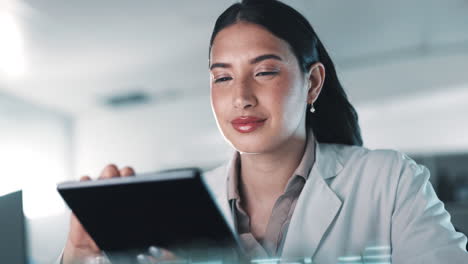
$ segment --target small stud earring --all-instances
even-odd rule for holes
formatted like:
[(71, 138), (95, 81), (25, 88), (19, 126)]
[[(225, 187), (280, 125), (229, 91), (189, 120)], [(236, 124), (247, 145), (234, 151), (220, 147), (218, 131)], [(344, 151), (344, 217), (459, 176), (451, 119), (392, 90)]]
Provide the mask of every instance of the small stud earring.
[(315, 113), (316, 109), (314, 108), (313, 104), (311, 104), (310, 111), (311, 113)]

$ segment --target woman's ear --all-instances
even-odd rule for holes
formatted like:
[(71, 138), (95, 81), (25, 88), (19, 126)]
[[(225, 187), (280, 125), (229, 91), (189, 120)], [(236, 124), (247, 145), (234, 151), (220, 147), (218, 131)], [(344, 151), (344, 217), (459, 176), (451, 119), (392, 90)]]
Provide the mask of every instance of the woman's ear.
[(310, 67), (309, 71), (307, 75), (308, 83), (308, 90), (307, 103), (309, 104), (313, 104), (317, 99), (320, 93), (324, 83), (325, 79), (325, 68), (323, 64), (319, 62), (317, 62), (310, 66)]

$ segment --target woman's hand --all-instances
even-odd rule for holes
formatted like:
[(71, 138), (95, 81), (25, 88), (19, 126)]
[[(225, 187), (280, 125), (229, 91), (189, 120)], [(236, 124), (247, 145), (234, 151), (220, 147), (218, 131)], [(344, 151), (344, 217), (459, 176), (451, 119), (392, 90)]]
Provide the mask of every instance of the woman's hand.
[(139, 264), (146, 264), (167, 263), (175, 263), (184, 262), (182, 258), (178, 257), (173, 253), (165, 249), (156, 247), (154, 246), (150, 246), (147, 253), (138, 255), (137, 260)]
[[(63, 254), (62, 263), (65, 264), (85, 264), (91, 259), (95, 259), (101, 257), (101, 251), (73, 213), (72, 213), (70, 221), (70, 230)], [(126, 177), (135, 175), (134, 170), (130, 167), (125, 167), (120, 170), (114, 165), (111, 164), (106, 166), (100, 175), (99, 180), (117, 177)], [(91, 180), (90, 176), (83, 176), (79, 181), (86, 181)]]

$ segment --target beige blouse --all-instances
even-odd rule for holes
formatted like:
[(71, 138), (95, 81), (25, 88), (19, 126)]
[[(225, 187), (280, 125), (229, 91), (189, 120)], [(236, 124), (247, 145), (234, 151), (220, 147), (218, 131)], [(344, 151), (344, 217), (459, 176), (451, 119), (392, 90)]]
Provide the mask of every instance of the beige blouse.
[(244, 209), (241, 205), (241, 198), (239, 194), (239, 187), (240, 155), (237, 151), (234, 156), (234, 165), (228, 173), (228, 199), (234, 219), (235, 227), (248, 258), (259, 258), (276, 257), (281, 255), (284, 240), (286, 236), (289, 224), (298, 198), (306, 181), (314, 163), (315, 157), (315, 140), (312, 133), (309, 133), (306, 145), (302, 160), (289, 180), (287, 184), (284, 192), (276, 201), (268, 222), (264, 238), (260, 241), (253, 236), (250, 230), (250, 221), (249, 217)]

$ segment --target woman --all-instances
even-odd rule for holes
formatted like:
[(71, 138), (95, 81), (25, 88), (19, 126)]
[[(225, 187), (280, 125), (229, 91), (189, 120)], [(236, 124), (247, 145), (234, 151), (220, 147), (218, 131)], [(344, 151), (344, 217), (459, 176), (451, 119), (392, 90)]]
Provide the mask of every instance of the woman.
[[(240, 238), (249, 257), (308, 258), (315, 263), (357, 263), (369, 261), (385, 263), (445, 263), (448, 259), (452, 263), (468, 263), (468, 255), (465, 250), (466, 237), (454, 230), (448, 214), (434, 192), (428, 180), (429, 172), (402, 154), (394, 151), (384, 150), (373, 151), (363, 148), (356, 112), (349, 102), (335, 72), (334, 66), (325, 49), (307, 20), (291, 7), (274, 0), (266, 1), (245, 1), (231, 5), (216, 21), (210, 45), (211, 103), (220, 131), (237, 152), (228, 164), (206, 174), (205, 179), (217, 195), (217, 199)], [(72, 215), (70, 235), (62, 258), (64, 263), (99, 254), (99, 249)], [(102, 178), (134, 175), (132, 168), (119, 169), (111, 164), (104, 169)], [(165, 251), (163, 259), (171, 254)]]

